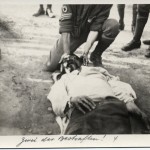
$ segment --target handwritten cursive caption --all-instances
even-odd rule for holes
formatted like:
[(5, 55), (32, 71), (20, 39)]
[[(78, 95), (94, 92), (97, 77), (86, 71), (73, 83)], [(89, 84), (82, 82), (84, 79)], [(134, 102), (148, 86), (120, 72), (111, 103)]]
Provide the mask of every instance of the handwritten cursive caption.
[[(34, 138), (28, 137), (22, 137), (20, 141), (16, 146), (16, 147), (20, 147), (24, 145), (24, 144), (28, 144), (32, 143), (35, 144), (39, 142), (43, 143), (52, 142), (64, 142), (69, 141), (78, 142), (80, 143), (94, 141), (92, 142), (97, 141), (101, 141), (101, 142), (105, 140), (107, 136), (107, 135), (100, 136), (88, 135), (83, 136), (77, 135), (60, 135), (62, 136), (52, 137), (54, 136), (50, 137), (51, 136), (45, 137), (32, 137)], [(116, 142), (118, 140), (118, 136), (113, 136), (111, 140), (112, 142)]]

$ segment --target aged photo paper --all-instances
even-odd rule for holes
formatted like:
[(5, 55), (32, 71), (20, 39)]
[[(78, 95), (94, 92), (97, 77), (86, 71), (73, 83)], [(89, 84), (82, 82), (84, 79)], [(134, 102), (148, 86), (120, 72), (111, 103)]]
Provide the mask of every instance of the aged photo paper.
[(150, 147), (150, 45), (150, 19), (149, 21), (150, 4), (149, 0), (71, 0), (6, 0), (4, 1), (0, 0), (0, 148), (92, 148), (105, 147), (109, 148), (116, 147)]

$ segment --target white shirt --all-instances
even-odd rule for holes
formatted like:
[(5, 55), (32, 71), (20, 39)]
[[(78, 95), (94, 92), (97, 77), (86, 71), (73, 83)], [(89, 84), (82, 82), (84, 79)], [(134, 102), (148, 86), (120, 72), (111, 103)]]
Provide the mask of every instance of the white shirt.
[(126, 83), (119, 81), (119, 78), (111, 75), (108, 72), (108, 71), (100, 67), (84, 67), (86, 66), (82, 67), (80, 72), (76, 70), (68, 74), (63, 75), (60, 80), (59, 80), (53, 85), (49, 94), (48, 97), (52, 104), (53, 110), (57, 116), (64, 117), (64, 111), (67, 103), (70, 99), (70, 97), (83, 96), (87, 96), (95, 101), (98, 101), (100, 97), (101, 98), (105, 98), (109, 96), (119, 98), (120, 100), (125, 102), (132, 101), (136, 99), (136, 95), (134, 91), (130, 85)]

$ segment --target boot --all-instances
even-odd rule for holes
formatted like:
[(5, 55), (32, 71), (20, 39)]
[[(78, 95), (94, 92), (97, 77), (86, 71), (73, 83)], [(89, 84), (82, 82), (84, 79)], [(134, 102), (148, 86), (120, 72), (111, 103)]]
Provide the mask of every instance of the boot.
[(55, 16), (52, 11), (52, 5), (47, 5), (46, 11), (46, 15), (50, 17), (51, 18), (55, 18)]
[(100, 54), (92, 52), (90, 56), (90, 61), (92, 62), (94, 67), (102, 67), (102, 56), (101, 58)]
[(119, 4), (117, 5), (119, 17), (120, 18), (119, 21), (119, 28), (120, 30), (124, 30), (125, 25), (124, 22), (124, 14), (125, 4)]
[(140, 14), (139, 12), (138, 17), (136, 21), (136, 24), (134, 36), (132, 41), (125, 46), (121, 48), (123, 51), (129, 51), (133, 50), (137, 48), (140, 48), (141, 44), (141, 41), (140, 41), (144, 28), (146, 23), (147, 23), (149, 12), (148, 14), (146, 13), (142, 14), (144, 13)]
[(136, 41), (133, 40), (125, 46), (121, 48), (123, 51), (130, 51), (134, 49), (140, 48), (141, 44), (141, 41), (136, 42)]
[(146, 45), (150, 45), (150, 40), (145, 40), (142, 42)]
[(33, 16), (37, 17), (41, 15), (44, 15), (45, 13), (43, 6), (44, 5), (40, 5), (40, 7), (37, 13), (33, 14)]
[(99, 67), (97, 66), (101, 67), (103, 66), (102, 63), (102, 57), (101, 56), (103, 52), (107, 49), (114, 40), (114, 37), (113, 39), (109, 38), (102, 37), (101, 40), (100, 39), (95, 49), (91, 54), (90, 57), (90, 61), (92, 62), (94, 67)]

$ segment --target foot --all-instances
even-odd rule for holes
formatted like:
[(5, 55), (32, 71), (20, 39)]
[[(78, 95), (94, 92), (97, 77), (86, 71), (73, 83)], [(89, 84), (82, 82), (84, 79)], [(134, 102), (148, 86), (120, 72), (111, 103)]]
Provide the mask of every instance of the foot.
[(136, 42), (132, 40), (132, 41), (125, 46), (121, 48), (123, 51), (131, 51), (135, 49), (140, 48), (141, 44), (141, 41)]
[(37, 17), (45, 14), (45, 11), (43, 9), (39, 9), (37, 13), (33, 14), (33, 16)]
[(145, 40), (142, 42), (146, 45), (150, 45), (150, 40)]
[(119, 23), (119, 28), (120, 30), (124, 30), (125, 24), (123, 23)]
[(93, 64), (94, 67), (102, 67), (102, 59), (100, 55), (96, 54), (95, 54), (92, 52), (90, 56), (90, 60)]
[(47, 8), (46, 11), (46, 15), (50, 17), (51, 18), (55, 18), (55, 16), (51, 10)]
[(145, 57), (150, 58), (150, 49), (147, 49), (146, 52)]

